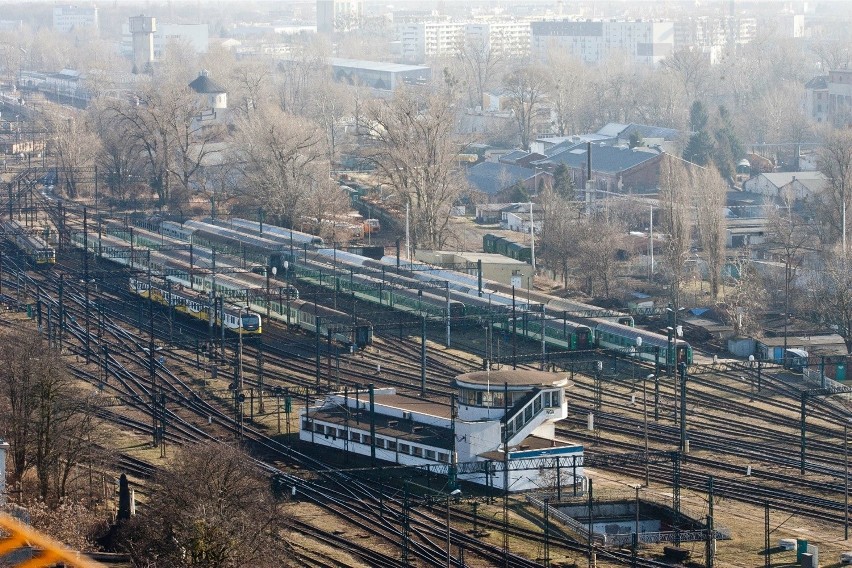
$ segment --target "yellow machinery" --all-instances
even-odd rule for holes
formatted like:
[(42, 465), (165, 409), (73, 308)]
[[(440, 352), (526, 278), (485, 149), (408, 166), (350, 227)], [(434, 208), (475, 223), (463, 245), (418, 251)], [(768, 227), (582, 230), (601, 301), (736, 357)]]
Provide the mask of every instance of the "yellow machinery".
[(31, 547), (34, 551), (34, 556), (15, 565), (14, 568), (45, 568), (60, 563), (77, 568), (104, 568), (101, 564), (82, 557), (79, 553), (65, 549), (61, 544), (28, 526), (5, 514), (0, 513), (0, 534), (0, 551), (0, 563), (8, 553), (24, 547)]

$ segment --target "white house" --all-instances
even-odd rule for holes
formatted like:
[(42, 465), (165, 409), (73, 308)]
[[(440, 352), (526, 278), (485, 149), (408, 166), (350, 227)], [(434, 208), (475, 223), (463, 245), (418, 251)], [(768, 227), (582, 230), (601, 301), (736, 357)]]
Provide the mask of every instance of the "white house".
[(777, 199), (781, 199), (788, 195), (799, 201), (811, 195), (819, 193), (825, 188), (828, 181), (825, 175), (817, 171), (801, 171), (794, 172), (763, 173), (750, 179), (743, 183), (743, 190)]
[(516, 204), (514, 208), (502, 211), (501, 228), (529, 234), (530, 230), (530, 223), (532, 222), (534, 233), (540, 233), (542, 229), (543, 213), (538, 206), (533, 206), (532, 213), (529, 204)]

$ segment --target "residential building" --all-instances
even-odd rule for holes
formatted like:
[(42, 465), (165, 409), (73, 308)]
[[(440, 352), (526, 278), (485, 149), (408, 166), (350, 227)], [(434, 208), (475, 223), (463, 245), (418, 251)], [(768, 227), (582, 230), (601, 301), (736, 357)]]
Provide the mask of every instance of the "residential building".
[(478, 22), (465, 24), (464, 32), (466, 45), (475, 46), (480, 46), (496, 56), (524, 56), (529, 54), (530, 46), (530, 21), (495, 21), (493, 22)]
[(598, 63), (617, 52), (623, 52), (633, 57), (634, 61), (642, 64), (655, 65), (672, 53), (674, 46), (674, 26), (672, 21), (564, 20), (549, 20), (531, 22), (531, 48), (533, 55), (542, 60), (555, 51), (564, 51), (588, 63)]
[(805, 97), (803, 103), (803, 110), (808, 117), (818, 123), (822, 123), (828, 120), (829, 95), (828, 80), (829, 76), (817, 76), (808, 81), (805, 85)]
[[(660, 165), (666, 154), (657, 150), (645, 148), (628, 148), (623, 145), (615, 146), (588, 143), (568, 146), (557, 153), (550, 153), (548, 158), (535, 163), (536, 166), (552, 171), (561, 164), (567, 166), (576, 188), (585, 189), (587, 194), (596, 191), (623, 193), (646, 193), (656, 191), (659, 185)], [(591, 165), (591, 176), (587, 175)]]
[(99, 28), (98, 10), (96, 6), (76, 6), (67, 5), (63, 6), (56, 6), (53, 10), (53, 30), (65, 33), (86, 30), (93, 32), (97, 35)]
[(786, 13), (780, 15), (775, 18), (775, 23), (777, 30), (779, 36), (783, 38), (802, 38), (805, 34), (805, 20), (803, 14)]
[(685, 132), (670, 128), (632, 123), (628, 124), (614, 123), (609, 123), (597, 131), (597, 134), (612, 140), (611, 146), (628, 145), (634, 140), (638, 142), (640, 146), (656, 148), (660, 148), (664, 151), (671, 154), (681, 154), (683, 146), (687, 143), (690, 133)]
[(748, 17), (721, 17), (700, 16), (686, 18), (674, 22), (674, 46), (675, 50), (696, 48), (701, 50), (719, 47), (730, 47), (751, 42), (756, 37), (757, 22), (756, 18)]
[(461, 50), (464, 44), (465, 32), (465, 24), (457, 22), (418, 22), (401, 24), (397, 28), (400, 44), (402, 59), (409, 62), (423, 62), (428, 57), (457, 55)]
[(828, 121), (837, 126), (847, 126), (852, 124), (852, 70), (848, 69), (838, 69), (829, 71), (827, 84), (828, 92)]
[(23, 30), (23, 20), (0, 20), (0, 32), (15, 32)]
[(358, 27), (364, 15), (364, 5), (363, 0), (317, 0), (316, 5), (317, 32), (321, 34), (330, 34), (336, 32), (344, 32), (349, 31)]
[(449, 486), (453, 487), (458, 479), (501, 490), (516, 491), (538, 490), (557, 484), (570, 486), (583, 480), (583, 446), (557, 437), (555, 429), (556, 422), (567, 417), (567, 390), (571, 386), (567, 374), (527, 370), (488, 370), (458, 375), (452, 383), (458, 392), (453, 403), (397, 394), (392, 388), (329, 394), (317, 405), (300, 411), (299, 440), (315, 445), (374, 458), (381, 461), (447, 475)]
[(536, 186), (535, 182), (536, 172), (531, 169), (510, 164), (490, 162), (486, 161), (467, 168), (465, 174), (470, 185), (475, 190), (493, 196), (507, 189), (520, 182), (530, 192), (534, 192)]
[(797, 201), (822, 192), (827, 185), (828, 180), (824, 174), (818, 171), (800, 171), (796, 172), (763, 173), (748, 180), (743, 183), (743, 191), (749, 192), (769, 197), (780, 201), (788, 195)]

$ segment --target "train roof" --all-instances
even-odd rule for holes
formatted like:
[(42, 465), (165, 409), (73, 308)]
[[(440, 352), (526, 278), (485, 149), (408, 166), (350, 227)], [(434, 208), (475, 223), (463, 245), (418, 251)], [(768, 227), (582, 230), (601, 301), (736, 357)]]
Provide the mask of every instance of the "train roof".
[(235, 240), (245, 245), (249, 245), (272, 252), (281, 252), (284, 248), (283, 244), (277, 241), (258, 236), (251, 235), (233, 228), (225, 227), (194, 220), (187, 220), (183, 226), (194, 229), (193, 237), (198, 234), (223, 240)]
[[(659, 334), (638, 328), (603, 320), (596, 320), (595, 332), (603, 332), (633, 340), (637, 337), (641, 337), (643, 341), (642, 346), (643, 350), (646, 346), (657, 347), (669, 347), (668, 337), (664, 335)], [(672, 342), (678, 345), (689, 345), (685, 340), (673, 337)]]
[[(305, 244), (314, 244), (321, 245), (325, 243), (321, 237), (299, 231), (281, 227), (275, 225), (264, 223), (262, 235), (266, 238), (277, 241), (284, 239), (288, 245), (292, 237), (292, 243)], [(220, 226), (228, 226), (240, 230), (247, 230), (261, 233), (261, 227), (259, 222), (238, 218), (233, 218), (226, 221), (216, 221), (215, 223)], [(208, 218), (204, 222), (215, 222)]]

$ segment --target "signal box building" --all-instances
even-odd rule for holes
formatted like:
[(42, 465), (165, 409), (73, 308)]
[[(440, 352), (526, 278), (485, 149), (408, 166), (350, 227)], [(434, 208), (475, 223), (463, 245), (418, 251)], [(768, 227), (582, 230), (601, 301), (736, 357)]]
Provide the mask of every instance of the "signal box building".
[(302, 410), (300, 418), (300, 439), (305, 442), (346, 451), (396, 464), (457, 472), (457, 478), (502, 490), (506, 487), (513, 492), (553, 487), (554, 483), (571, 484), (582, 478), (582, 446), (557, 438), (554, 424), (567, 416), (566, 390), (570, 385), (565, 374), (525, 370), (467, 372), (453, 381), (457, 391), (452, 405), (424, 399), (399, 395), (392, 389), (376, 389), (371, 393), (363, 391), (331, 394), (317, 406)]

